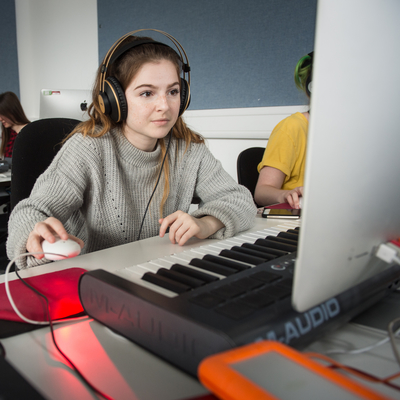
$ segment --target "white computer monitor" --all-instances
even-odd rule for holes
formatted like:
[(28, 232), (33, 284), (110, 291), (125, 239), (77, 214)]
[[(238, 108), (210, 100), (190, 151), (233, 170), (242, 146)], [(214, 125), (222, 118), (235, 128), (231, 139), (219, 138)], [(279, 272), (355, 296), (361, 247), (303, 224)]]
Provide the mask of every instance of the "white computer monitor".
[(40, 93), (40, 119), (49, 118), (56, 118), (60, 117), (67, 118), (71, 118), (83, 121), (89, 118), (87, 112), (85, 111), (92, 101), (92, 90), (58, 89), (42, 89)]
[(379, 244), (388, 240), (400, 237), (400, 72), (400, 1), (394, 0), (320, 0), (318, 4), (314, 53), (313, 80), (311, 103), (301, 228), (294, 280), (292, 301), (295, 309), (304, 311), (351, 287), (387, 267), (385, 263), (375, 261), (373, 254)]

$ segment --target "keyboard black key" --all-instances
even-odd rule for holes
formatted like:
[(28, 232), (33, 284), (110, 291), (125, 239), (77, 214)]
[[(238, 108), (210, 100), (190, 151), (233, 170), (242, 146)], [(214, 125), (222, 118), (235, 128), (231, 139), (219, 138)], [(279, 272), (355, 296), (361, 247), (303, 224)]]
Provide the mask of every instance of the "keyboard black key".
[(295, 246), (296, 248), (297, 244), (297, 241), (281, 237), (275, 236), (267, 236), (266, 240), (271, 240), (277, 242), (283, 243)]
[(262, 245), (273, 249), (282, 250), (286, 252), (292, 252), (296, 251), (297, 247), (293, 245), (290, 245), (280, 242), (267, 239), (257, 239), (255, 243), (255, 244), (260, 245)]
[(177, 271), (188, 276), (190, 276), (208, 283), (213, 282), (219, 280), (219, 278), (214, 275), (208, 274), (201, 271), (196, 270), (192, 268), (178, 264), (174, 264), (173, 266), (172, 264), (171, 270)]
[(227, 276), (231, 275), (238, 272), (237, 270), (232, 268), (221, 265), (202, 259), (194, 258), (189, 263), (189, 265), (192, 265), (205, 270), (213, 272), (220, 275)]
[(238, 271), (242, 271), (251, 268), (250, 266), (242, 263), (218, 256), (208, 254), (203, 257), (203, 260), (205, 260), (216, 263), (217, 264), (226, 266), (237, 270)]
[(299, 231), (296, 227), (295, 229), (291, 229), (287, 230), (288, 233), (292, 233), (297, 235), (298, 237), (299, 233)]
[(244, 247), (235, 246), (230, 249), (233, 251), (250, 255), (264, 259), (266, 261), (268, 261), (276, 257), (272, 256), (268, 256), (267, 253), (258, 251), (253, 249)]
[(276, 242), (272, 242), (272, 245), (267, 244), (270, 242), (262, 243), (261, 240), (264, 240), (262, 239), (258, 239), (261, 241), (259, 241), (257, 240), (253, 246), (262, 247), (264, 247), (268, 253), (276, 255), (276, 257), (280, 257), (289, 253), (290, 252), (286, 251), (279, 249), (276, 248)]
[(279, 237), (284, 238), (298, 242), (298, 234), (287, 232), (281, 232), (276, 236)]
[(175, 293), (182, 293), (187, 291), (191, 289), (190, 286), (184, 284), (179, 282), (174, 281), (166, 277), (152, 273), (153, 272), (146, 272), (142, 277), (141, 279), (152, 283), (156, 285), (169, 290)]
[(221, 256), (248, 263), (254, 265), (258, 265), (264, 263), (267, 259), (263, 258), (252, 256), (235, 251), (231, 250), (222, 250), (220, 253)]
[[(261, 252), (265, 253), (271, 259), (273, 259), (280, 256), (271, 251), (266, 247), (253, 244), (249, 243), (244, 243), (240, 246), (242, 247), (252, 249)], [(282, 253), (286, 254), (287, 253), (283, 252)], [(280, 252), (282, 251), (278, 251)]]
[(160, 268), (157, 272), (157, 274), (158, 274), (189, 286), (193, 288), (199, 287), (205, 284), (206, 282), (193, 277), (188, 276), (176, 271), (164, 268)]

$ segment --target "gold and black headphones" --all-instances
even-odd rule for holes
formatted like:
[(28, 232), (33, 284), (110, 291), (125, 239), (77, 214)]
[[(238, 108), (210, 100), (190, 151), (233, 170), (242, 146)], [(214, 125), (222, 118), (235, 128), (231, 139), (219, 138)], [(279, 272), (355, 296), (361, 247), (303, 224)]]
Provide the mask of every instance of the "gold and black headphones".
[[(105, 78), (108, 67), (123, 54), (132, 48), (138, 46), (145, 44), (158, 44), (169, 47), (165, 44), (160, 42), (147, 40), (139, 40), (127, 43), (121, 46), (119, 45), (128, 37), (143, 31), (152, 31), (157, 32), (165, 36), (173, 42), (178, 51), (182, 65), (183, 78), (181, 76), (180, 105), (179, 115), (180, 117), (190, 104), (190, 68), (188, 59), (185, 51), (181, 45), (174, 37), (167, 33), (156, 29), (141, 29), (128, 33), (117, 40), (107, 53), (104, 59), (100, 72), (100, 90), (98, 98), (100, 108), (102, 113), (109, 116), (113, 121), (117, 123), (125, 120), (127, 116), (127, 104), (124, 91), (117, 78), (110, 76)], [(185, 77), (187, 73), (188, 78)]]

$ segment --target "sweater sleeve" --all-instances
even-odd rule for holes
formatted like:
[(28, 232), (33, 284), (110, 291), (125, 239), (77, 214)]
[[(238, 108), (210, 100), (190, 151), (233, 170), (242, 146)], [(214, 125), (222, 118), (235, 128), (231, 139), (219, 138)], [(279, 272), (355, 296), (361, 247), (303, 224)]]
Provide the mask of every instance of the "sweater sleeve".
[(195, 193), (201, 200), (200, 207), (191, 214), (198, 218), (208, 215), (213, 216), (222, 222), (225, 226), (214, 234), (210, 238), (224, 239), (232, 236), (244, 230), (251, 228), (254, 224), (257, 210), (251, 194), (248, 189), (243, 186), (238, 184), (223, 168), (220, 161), (216, 160), (207, 147), (203, 145), (203, 152), (197, 176), (197, 181)]
[[(19, 202), (11, 213), (9, 221), (7, 248), (8, 257), (11, 259), (21, 254), (26, 252), (26, 245), (29, 234), (31, 233), (36, 223), (43, 221), (51, 216), (60, 220), (68, 230), (66, 223), (73, 213), (81, 207), (84, 195), (86, 176), (84, 164), (82, 160), (77, 159), (76, 145), (81, 141), (79, 138), (71, 138), (59, 152), (49, 167), (37, 180), (32, 190), (30, 197)], [(46, 259), (38, 260), (33, 257), (18, 259), (17, 264), (19, 268), (24, 268), (46, 263)], [(77, 232), (68, 232), (75, 235)]]

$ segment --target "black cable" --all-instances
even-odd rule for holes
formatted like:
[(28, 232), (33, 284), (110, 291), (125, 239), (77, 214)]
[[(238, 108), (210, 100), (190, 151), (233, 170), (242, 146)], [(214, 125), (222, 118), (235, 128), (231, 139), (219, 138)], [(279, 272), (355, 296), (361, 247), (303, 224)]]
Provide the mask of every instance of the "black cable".
[(387, 386), (399, 391), (400, 390), (400, 386), (391, 382), (385, 378), (381, 378), (354, 367), (346, 365), (331, 365), (330, 368), (333, 369), (343, 369), (344, 366), (349, 373), (354, 372), (355, 374), (359, 374), (363, 376), (366, 380), (372, 381), (374, 383), (379, 383)]
[(6, 354), (4, 347), (0, 341), (0, 357), (5, 358)]
[(142, 220), (138, 235), (136, 240), (139, 241), (144, 222), (146, 215), (152, 199), (154, 195), (160, 180), (163, 169), (164, 164), (169, 150), (170, 144), (172, 140), (172, 132), (173, 128), (172, 128), (169, 133), (169, 137), (170, 136), (165, 155), (162, 162), (160, 171), (158, 176), (157, 181), (149, 200), (146, 207)]
[(53, 322), (51, 318), (50, 309), (50, 305), (48, 300), (46, 296), (38, 291), (38, 290), (26, 282), (19, 274), (17, 268), (15, 268), (15, 273), (22, 283), (26, 286), (33, 291), (45, 301), (47, 306), (46, 311), (47, 316), (51, 333), (52, 340), (55, 347), (58, 351), (67, 361), (71, 365), (73, 369), (79, 376), (88, 387), (96, 393), (102, 397), (106, 399), (113, 400), (111, 397), (102, 392), (94, 386), (89, 382), (75, 365), (63, 352), (58, 345), (56, 341), (54, 333)]
[(391, 380), (399, 378), (400, 373), (384, 378), (381, 378), (364, 371), (351, 366), (346, 365), (334, 360), (329, 357), (322, 354), (312, 352), (310, 353), (302, 353), (309, 358), (314, 358), (329, 363), (328, 368), (342, 370), (346, 372), (354, 375), (360, 378), (374, 383), (378, 383), (383, 384), (397, 390), (400, 390), (400, 386), (391, 382)]

